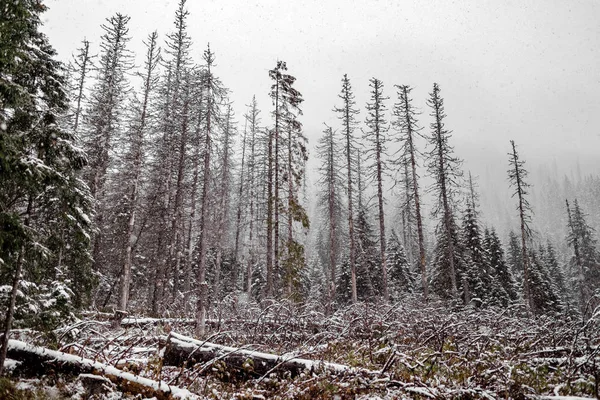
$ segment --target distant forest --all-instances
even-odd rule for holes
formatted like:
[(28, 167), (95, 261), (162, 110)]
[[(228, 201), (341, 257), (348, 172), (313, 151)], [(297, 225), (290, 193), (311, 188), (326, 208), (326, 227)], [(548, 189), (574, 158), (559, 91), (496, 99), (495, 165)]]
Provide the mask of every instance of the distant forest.
[[(61, 64), (47, 38), (38, 30), (44, 6), (34, 1), (8, 2), (0, 46), (0, 294), (4, 332), (13, 326), (52, 329), (85, 309), (114, 310), (138, 315), (194, 317), (197, 335), (205, 332), (207, 314), (219, 312), (221, 305), (281, 299), (314, 306), (329, 315), (347, 304), (362, 302), (377, 304), (400, 302), (409, 294), (425, 301), (440, 300), (476, 308), (520, 306), (529, 314), (562, 313), (585, 316), (600, 304), (600, 255), (595, 228), (600, 228), (600, 175), (590, 175), (574, 180), (547, 172), (547, 184), (532, 191), (527, 158), (514, 141), (506, 144), (505, 179), (497, 182), (477, 182), (483, 171), (466, 171), (454, 151), (451, 127), (447, 126), (442, 85), (433, 84), (426, 104), (415, 104), (408, 84), (386, 86), (376, 78), (369, 80), (369, 102), (356, 105), (351, 77), (341, 76), (338, 102), (330, 107), (338, 123), (324, 126), (318, 143), (308, 143), (303, 128), (301, 81), (285, 61), (274, 61), (269, 71), (271, 104), (258, 104), (255, 98), (236, 100), (247, 105), (247, 112), (237, 120), (232, 109), (233, 94), (219, 78), (218, 50), (206, 46), (199, 61), (191, 55), (199, 53), (187, 29), (189, 15), (183, 0), (175, 11), (173, 29), (165, 38), (152, 31), (145, 40), (144, 65), (134, 66), (128, 16), (116, 13), (105, 21), (97, 55), (85, 39), (68, 64)], [(489, 201), (511, 211), (492, 225), (484, 225), (479, 187), (506, 186), (510, 195)], [(307, 187), (307, 162), (309, 155), (319, 160), (316, 187)]]

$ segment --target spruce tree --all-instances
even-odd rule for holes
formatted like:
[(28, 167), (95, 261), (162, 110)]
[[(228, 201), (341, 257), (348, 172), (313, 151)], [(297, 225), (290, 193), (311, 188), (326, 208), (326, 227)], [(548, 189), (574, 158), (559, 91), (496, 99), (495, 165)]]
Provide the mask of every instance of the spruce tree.
[(55, 60), (56, 53), (40, 30), (40, 15), (46, 8), (38, 1), (29, 0), (17, 2), (5, 2), (0, 18), (0, 130), (0, 256), (0, 275), (4, 282), (12, 281), (10, 293), (4, 305), (3, 335), (0, 351), (0, 375), (3, 369), (18, 295), (23, 280), (33, 282), (38, 289), (28, 305), (29, 310), (40, 309), (39, 314), (30, 319), (41, 329), (53, 329), (71, 312), (73, 307), (85, 304), (93, 280), (90, 267), (89, 241), (92, 203), (89, 191), (77, 175), (85, 163), (85, 158), (76, 145), (72, 131), (60, 129), (58, 122), (67, 110), (66, 84), (60, 63)]
[[(504, 251), (501, 242), (494, 229), (490, 230), (486, 229), (484, 235), (483, 246), (489, 267), (493, 274), (498, 287), (492, 288), (494, 296), (502, 306), (507, 306), (512, 302), (516, 301), (518, 297), (518, 289), (512, 273), (511, 269), (505, 260)], [(521, 260), (520, 253), (517, 249), (517, 259)]]
[[(278, 61), (275, 68), (269, 71), (269, 76), (273, 82), (270, 92), (274, 108), (272, 115), (274, 122), (274, 127), (270, 130), (268, 146), (268, 174), (267, 183), (268, 187), (267, 204), (267, 284), (265, 290), (267, 298), (273, 296), (276, 275), (284, 272), (285, 280), (284, 286), (289, 295), (293, 285), (299, 282), (297, 273), (303, 262), (303, 246), (293, 238), (292, 225), (294, 221), (301, 222), (304, 227), (308, 227), (308, 218), (304, 209), (300, 204), (298, 196), (298, 190), (304, 174), (304, 163), (306, 159), (306, 140), (302, 134), (302, 126), (298, 119), (301, 114), (300, 104), (304, 101), (301, 94), (294, 86), (296, 78), (286, 72), (288, 67), (284, 61)], [(283, 179), (287, 180), (287, 217), (288, 236), (285, 243), (287, 252), (285, 261), (286, 271), (280, 271), (281, 252), (280, 245), (280, 211), (284, 209), (283, 196), (285, 188)], [(287, 153), (284, 146), (287, 135)]]
[(378, 247), (378, 243), (374, 237), (373, 228), (369, 222), (365, 210), (359, 210), (356, 221), (357, 247), (357, 291), (358, 299), (364, 301), (374, 301), (376, 292), (382, 289), (383, 281), (380, 273), (377, 267), (380, 263)]
[(461, 276), (460, 284), (461, 282), (464, 303), (469, 304), (473, 299), (479, 304), (490, 301), (489, 291), (492, 285), (490, 272), (486, 261), (479, 224), (475, 190), (474, 189), (471, 174), (469, 173), (470, 194), (467, 199), (466, 204), (466, 209), (464, 213), (462, 229), (462, 238), (463, 260), (464, 264), (460, 266), (458, 270)]
[(568, 227), (567, 244), (574, 249), (571, 264), (575, 269), (575, 282), (579, 292), (579, 302), (581, 312), (585, 314), (588, 310), (588, 302), (593, 295), (594, 289), (600, 287), (600, 256), (596, 247), (597, 241), (594, 236), (594, 230), (588, 225), (585, 215), (581, 209), (576, 198), (571, 208), (568, 201), (566, 201), (568, 221)]
[(408, 293), (414, 291), (415, 282), (410, 270), (410, 266), (405, 253), (404, 249), (396, 232), (392, 230), (391, 234), (388, 241), (387, 253), (388, 267), (388, 273), (390, 288), (390, 298), (397, 301), (401, 297), (403, 293)]
[(457, 264), (459, 260), (458, 247), (458, 233), (455, 220), (454, 209), (454, 201), (460, 187), (459, 179), (463, 175), (460, 168), (462, 161), (454, 155), (454, 149), (450, 144), (451, 132), (445, 126), (444, 120), (446, 117), (443, 99), (440, 95), (440, 89), (437, 83), (434, 83), (433, 90), (427, 103), (430, 108), (433, 121), (430, 125), (431, 131), (428, 141), (431, 148), (427, 155), (428, 160), (427, 169), (434, 182), (429, 190), (436, 195), (436, 203), (432, 213), (434, 217), (441, 217), (437, 230), (437, 239), (435, 263), (437, 270), (434, 275), (437, 277), (438, 287), (448, 286), (442, 294), (457, 298), (458, 294)]

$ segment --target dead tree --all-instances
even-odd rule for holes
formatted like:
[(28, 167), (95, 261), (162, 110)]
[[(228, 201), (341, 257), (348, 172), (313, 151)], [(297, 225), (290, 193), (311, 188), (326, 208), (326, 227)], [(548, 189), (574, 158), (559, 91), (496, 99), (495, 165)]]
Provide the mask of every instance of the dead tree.
[(338, 96), (342, 101), (342, 107), (334, 107), (334, 111), (339, 114), (339, 118), (342, 122), (342, 133), (344, 137), (344, 154), (346, 158), (346, 164), (348, 211), (349, 258), (351, 274), (351, 288), (352, 292), (351, 297), (353, 303), (357, 303), (356, 264), (356, 252), (354, 220), (353, 175), (355, 162), (353, 155), (355, 151), (354, 138), (353, 133), (357, 123), (354, 117), (360, 112), (355, 107), (354, 94), (348, 77), (345, 73), (342, 82), (342, 88), (341, 92)]
[(368, 114), (365, 121), (369, 130), (365, 133), (364, 137), (369, 144), (366, 150), (366, 159), (372, 163), (367, 165), (368, 177), (375, 181), (377, 189), (377, 199), (378, 209), (380, 254), (383, 292), (383, 297), (386, 302), (389, 298), (387, 276), (385, 226), (383, 181), (386, 165), (385, 159), (386, 153), (387, 132), (388, 128), (385, 118), (386, 107), (384, 103), (388, 98), (383, 96), (383, 85), (381, 81), (375, 78), (370, 79), (371, 95), (370, 101), (366, 106)]
[(512, 139), (511, 142), (512, 151), (508, 153), (509, 159), (509, 167), (508, 174), (510, 185), (515, 188), (512, 197), (516, 196), (518, 201), (517, 208), (520, 222), (523, 271), (523, 285), (525, 305), (529, 311), (534, 311), (532, 302), (529, 272), (530, 271), (527, 244), (531, 236), (531, 230), (529, 224), (531, 221), (531, 216), (532, 212), (531, 207), (526, 197), (528, 193), (527, 189), (531, 186), (525, 180), (528, 174), (524, 167), (525, 162), (519, 159), (515, 143)]
[(419, 263), (421, 275), (421, 282), (425, 300), (428, 298), (428, 291), (426, 262), (421, 205), (418, 181), (415, 139), (419, 136), (423, 137), (419, 132), (421, 128), (418, 127), (416, 117), (418, 113), (412, 104), (412, 100), (410, 97), (411, 87), (406, 85), (400, 86), (396, 85), (398, 92), (398, 98), (399, 102), (394, 106), (395, 125), (401, 135), (399, 139), (402, 142), (403, 162), (406, 169), (405, 178), (405, 183), (407, 191), (407, 195), (412, 195), (412, 199), (414, 203), (417, 228), (419, 255)]

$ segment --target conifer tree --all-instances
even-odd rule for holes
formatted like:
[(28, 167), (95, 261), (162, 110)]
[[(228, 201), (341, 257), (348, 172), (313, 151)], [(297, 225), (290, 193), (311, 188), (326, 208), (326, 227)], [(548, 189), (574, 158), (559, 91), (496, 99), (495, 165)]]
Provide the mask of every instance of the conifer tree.
[(390, 288), (390, 296), (392, 300), (398, 300), (401, 296), (402, 293), (412, 292), (414, 289), (415, 282), (410, 270), (410, 266), (406, 257), (404, 249), (397, 235), (393, 229), (388, 242), (387, 252), (388, 268), (388, 273)]
[[(393, 114), (396, 119), (394, 124), (399, 133), (399, 140), (402, 144), (401, 157), (398, 163), (404, 167), (405, 171), (405, 183), (407, 200), (407, 207), (414, 203), (414, 215), (416, 220), (417, 228), (419, 256), (419, 265), (421, 276), (421, 284), (425, 300), (428, 298), (428, 291), (426, 261), (421, 206), (421, 202), (419, 190), (416, 157), (418, 152), (415, 143), (416, 138), (421, 136), (416, 117), (418, 113), (412, 103), (412, 99), (410, 95), (412, 88), (406, 85), (400, 86), (396, 85), (398, 92), (398, 102), (394, 106)], [(411, 211), (408, 211), (408, 215), (411, 215)]]
[[(483, 247), (487, 260), (486, 261), (495, 277), (498, 287), (493, 289), (493, 293), (500, 305), (507, 306), (512, 302), (516, 301), (518, 297), (518, 289), (510, 268), (505, 260), (503, 247), (493, 227), (491, 230), (486, 229), (484, 234)], [(517, 256), (520, 261), (520, 254), (517, 249)]]
[(384, 206), (383, 183), (384, 174), (387, 167), (385, 161), (387, 146), (386, 148), (388, 125), (385, 117), (386, 107), (384, 102), (390, 98), (383, 96), (383, 85), (381, 81), (373, 77), (370, 81), (371, 94), (370, 101), (366, 104), (367, 112), (367, 116), (365, 122), (369, 130), (364, 134), (364, 138), (368, 144), (366, 148), (366, 161), (371, 162), (367, 166), (367, 177), (376, 182), (379, 229), (379, 242), (383, 296), (385, 301), (389, 299), (387, 277), (386, 254), (385, 223)]
[(328, 309), (330, 309), (331, 305), (335, 298), (336, 286), (336, 267), (340, 257), (341, 231), (340, 227), (343, 216), (343, 204), (340, 197), (340, 193), (343, 188), (343, 179), (340, 173), (342, 164), (338, 157), (342, 153), (333, 129), (327, 126), (319, 140), (316, 150), (317, 156), (321, 161), (319, 169), (320, 178), (318, 182), (321, 189), (318, 201), (325, 223), (328, 228), (328, 245), (327, 276), (329, 296)]
[(345, 164), (346, 180), (348, 229), (349, 249), (349, 265), (351, 276), (351, 298), (353, 303), (357, 303), (356, 274), (356, 252), (354, 220), (354, 182), (353, 178), (355, 161), (353, 155), (356, 150), (354, 134), (354, 130), (357, 124), (355, 117), (360, 111), (355, 108), (356, 104), (354, 95), (350, 81), (346, 73), (342, 79), (342, 88), (341, 92), (338, 96), (342, 101), (342, 107), (334, 107), (334, 111), (339, 114), (339, 118), (342, 123), (343, 147), (344, 155), (346, 160)]
[(475, 191), (471, 174), (469, 172), (469, 194), (466, 203), (466, 208), (464, 213), (462, 231), (462, 242), (464, 265), (461, 265), (462, 269), (462, 279), (461, 279), (464, 303), (469, 304), (473, 298), (478, 299), (479, 304), (490, 300), (490, 290), (492, 286), (492, 277), (486, 263), (478, 217), (477, 202), (477, 195)]
[[(247, 175), (244, 179), (247, 183), (248, 191), (248, 197), (243, 198), (245, 203), (249, 197), (249, 215), (248, 238), (249, 246), (248, 253), (248, 258), (246, 266), (246, 290), (249, 299), (251, 295), (253, 266), (256, 261), (256, 245), (258, 234), (259, 220), (257, 217), (259, 214), (258, 210), (260, 203), (261, 192), (258, 187), (260, 180), (260, 172), (259, 167), (260, 163), (259, 152), (260, 145), (259, 140), (260, 132), (260, 111), (254, 95), (252, 101), (249, 106), (249, 110), (245, 117), (250, 135), (249, 140), (249, 149)], [(240, 197), (239, 201), (243, 201)]]
[(523, 281), (524, 299), (526, 307), (531, 311), (535, 311), (534, 306), (535, 305), (530, 295), (532, 282), (529, 279), (529, 253), (527, 248), (527, 244), (531, 237), (531, 231), (530, 226), (532, 210), (527, 198), (529, 185), (526, 181), (528, 173), (524, 166), (524, 161), (520, 159), (516, 149), (515, 142), (511, 140), (512, 151), (509, 155), (509, 167), (508, 174), (510, 185), (514, 187), (513, 197), (517, 197), (518, 202), (517, 209), (519, 215), (521, 236), (521, 253), (523, 269)]
[[(0, 375), (3, 371), (9, 337), (14, 318), (18, 292), (23, 288), (22, 281), (29, 281), (37, 287), (36, 298), (32, 298), (28, 308), (35, 309), (38, 305), (43, 309), (36, 321), (39, 329), (53, 329), (71, 312), (74, 305), (82, 307), (89, 292), (91, 280), (89, 245), (92, 200), (87, 186), (76, 176), (85, 163), (85, 157), (75, 145), (75, 137), (71, 130), (60, 129), (58, 122), (67, 110), (66, 84), (60, 63), (55, 60), (56, 53), (40, 30), (40, 14), (46, 9), (39, 1), (5, 2), (0, 18), (0, 131), (0, 239), (0, 276), (4, 282), (12, 282), (9, 297), (1, 299), (4, 315), (2, 341), (0, 345)], [(77, 296), (75, 305), (68, 299)]]
[(73, 112), (73, 117), (72, 128), (74, 132), (78, 132), (83, 106), (82, 102), (86, 99), (85, 88), (86, 80), (90, 71), (93, 69), (92, 56), (89, 49), (90, 43), (89, 41), (84, 39), (82, 43), (82, 47), (77, 50), (77, 54), (74, 56), (73, 63), (70, 67), (72, 75), (75, 80), (75, 84), (73, 89), (74, 93), (75, 110)]
[(434, 82), (433, 90), (427, 103), (430, 108), (433, 121), (430, 125), (432, 134), (427, 138), (431, 148), (427, 155), (428, 161), (427, 168), (434, 181), (430, 189), (436, 196), (436, 204), (433, 210), (433, 217), (442, 216), (437, 229), (437, 245), (436, 256), (437, 280), (440, 284), (445, 281), (450, 283), (449, 293), (453, 298), (457, 298), (458, 294), (457, 272), (456, 268), (458, 263), (457, 244), (458, 234), (454, 214), (454, 199), (460, 187), (459, 179), (462, 175), (460, 168), (462, 161), (454, 155), (454, 150), (449, 141), (452, 132), (446, 129), (444, 121), (446, 115), (444, 109), (444, 102), (440, 95), (440, 87)]
[(514, 231), (509, 231), (509, 237), (508, 250), (507, 261), (510, 268), (511, 273), (515, 279), (517, 285), (522, 287), (523, 269), (523, 259), (521, 247), (520, 243), (520, 239)]
[(359, 300), (365, 301), (370, 300), (374, 300), (375, 294), (377, 289), (381, 289), (383, 282), (377, 266), (381, 265), (379, 257), (378, 244), (374, 236), (372, 227), (367, 218), (365, 210), (359, 210), (356, 221), (357, 247), (357, 293)]
[(206, 312), (208, 297), (208, 284), (206, 280), (207, 266), (207, 257), (209, 233), (209, 227), (210, 187), (213, 176), (211, 164), (215, 131), (221, 120), (221, 104), (226, 96), (227, 92), (220, 81), (214, 74), (212, 68), (215, 61), (215, 54), (207, 47), (203, 54), (203, 58), (205, 62), (205, 70), (203, 74), (203, 93), (205, 106), (203, 120), (204, 151), (203, 156), (203, 176), (200, 203), (201, 208), (199, 225), (200, 231), (197, 247), (198, 258), (197, 281), (199, 288), (196, 315), (196, 331), (197, 335), (203, 335), (205, 331)]
[(223, 127), (221, 135), (218, 136), (218, 146), (220, 154), (219, 165), (218, 169), (220, 174), (217, 190), (216, 210), (215, 208), (216, 216), (215, 227), (216, 225), (215, 239), (216, 255), (215, 260), (213, 294), (216, 301), (220, 301), (221, 295), (221, 272), (224, 248), (225, 248), (227, 227), (229, 220), (230, 194), (232, 181), (233, 159), (233, 144), (235, 136), (237, 132), (236, 128), (231, 104), (228, 104), (223, 119)]
[(528, 262), (530, 262), (528, 273), (530, 285), (530, 293), (531, 309), (537, 312), (555, 312), (562, 310), (562, 303), (559, 295), (555, 290), (551, 282), (549, 271), (543, 261), (544, 254), (540, 254), (532, 249), (529, 249)]
[(581, 209), (576, 198), (571, 208), (568, 201), (566, 201), (568, 220), (568, 227), (567, 244), (573, 248), (573, 255), (571, 264), (575, 267), (576, 273), (576, 277), (575, 281), (579, 292), (579, 297), (580, 309), (582, 313), (586, 313), (588, 302), (593, 293), (594, 288), (600, 287), (600, 256), (596, 248), (597, 241), (594, 236), (594, 231), (587, 223), (585, 215)]
[[(286, 290), (290, 291), (292, 282), (296, 280), (294, 271), (303, 258), (303, 249), (301, 245), (290, 237), (292, 228), (289, 217), (294, 221), (300, 221), (303, 225), (308, 226), (308, 219), (303, 208), (299, 203), (296, 191), (303, 175), (303, 166), (306, 156), (306, 150), (300, 124), (297, 118), (301, 113), (300, 106), (303, 100), (300, 92), (294, 88), (295, 77), (286, 73), (288, 67), (284, 61), (278, 61), (276, 67), (269, 71), (269, 76), (273, 82), (271, 87), (270, 96), (273, 102), (274, 109), (272, 113), (274, 125), (270, 132), (268, 150), (268, 174), (267, 183), (268, 187), (267, 206), (267, 284), (265, 290), (267, 298), (274, 295), (275, 275), (281, 273), (280, 268), (280, 210), (284, 208), (282, 199), (283, 189), (283, 178), (287, 179), (288, 187), (288, 237), (286, 243)], [(285, 154), (284, 142), (286, 134), (288, 138), (287, 149)], [(283, 156), (287, 153), (287, 161)], [(294, 154), (298, 158), (294, 162)]]
[[(109, 168), (116, 160), (114, 151), (117, 139), (121, 137), (125, 120), (125, 104), (129, 91), (128, 74), (133, 66), (132, 55), (127, 46), (130, 40), (128, 24), (131, 17), (118, 13), (106, 20), (106, 24), (102, 25), (101, 51), (98, 68), (98, 77), (91, 94), (88, 108), (85, 115), (86, 126), (82, 133), (89, 161), (85, 176), (95, 201), (96, 215), (95, 221), (96, 229), (93, 252), (95, 270), (101, 273), (107, 279), (116, 279), (120, 269), (114, 267), (121, 264), (114, 233), (121, 229), (113, 224), (114, 219), (109, 217), (110, 213), (115, 211), (114, 202), (109, 199), (110, 192), (109, 187), (111, 175)], [(105, 303), (109, 300), (114, 285), (105, 280), (105, 285), (109, 288)]]
[(136, 114), (130, 128), (129, 148), (125, 164), (122, 170), (125, 175), (127, 191), (125, 195), (128, 200), (125, 215), (127, 222), (126, 234), (124, 240), (125, 244), (124, 259), (120, 280), (119, 310), (127, 310), (131, 280), (132, 256), (134, 244), (136, 240), (135, 230), (136, 226), (136, 220), (140, 203), (141, 184), (144, 162), (146, 157), (145, 152), (147, 136), (147, 129), (151, 119), (150, 111), (153, 92), (158, 82), (158, 77), (156, 73), (160, 59), (160, 49), (157, 43), (158, 36), (156, 31), (149, 35), (146, 45), (145, 73), (139, 75), (143, 78), (141, 99), (135, 105)]

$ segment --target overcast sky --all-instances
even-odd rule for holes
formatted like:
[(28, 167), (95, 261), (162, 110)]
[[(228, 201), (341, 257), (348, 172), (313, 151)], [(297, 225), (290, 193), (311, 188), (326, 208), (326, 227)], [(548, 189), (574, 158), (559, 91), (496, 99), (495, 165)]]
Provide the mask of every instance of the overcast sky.
[[(416, 103), (423, 111), (420, 124), (427, 127), (430, 121), (424, 102), (434, 82), (439, 82), (446, 105), (447, 127), (454, 131), (456, 151), (469, 162), (479, 164), (505, 155), (509, 148), (509, 139), (517, 140), (524, 158), (537, 163), (556, 160), (562, 168), (578, 157), (586, 167), (599, 166), (600, 152), (600, 2), (569, 0), (490, 0), (450, 1), (434, 0), (338, 1), (316, 0), (261, 1), (251, 0), (188, 0), (189, 31), (194, 43), (193, 54), (197, 62), (208, 41), (217, 56), (216, 72), (231, 90), (239, 120), (252, 95), (256, 93), (265, 123), (270, 106), (268, 70), (273, 68), (277, 59), (286, 61), (291, 74), (297, 77), (297, 87), (305, 97), (303, 122), (312, 147), (321, 131), (323, 121), (337, 127), (331, 108), (338, 103), (341, 76), (348, 72), (361, 110), (360, 119), (365, 120), (364, 105), (368, 97), (368, 78), (375, 77), (382, 79), (390, 110), (396, 95), (393, 84), (411, 84)], [(44, 28), (61, 59), (67, 60), (85, 36), (97, 50), (103, 20), (118, 11), (130, 16), (131, 49), (142, 55), (142, 42), (151, 31), (157, 29), (164, 43), (165, 34), (172, 29), (177, 0), (46, 0), (49, 10), (44, 16)]]

